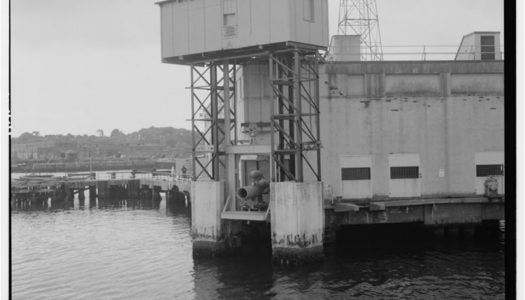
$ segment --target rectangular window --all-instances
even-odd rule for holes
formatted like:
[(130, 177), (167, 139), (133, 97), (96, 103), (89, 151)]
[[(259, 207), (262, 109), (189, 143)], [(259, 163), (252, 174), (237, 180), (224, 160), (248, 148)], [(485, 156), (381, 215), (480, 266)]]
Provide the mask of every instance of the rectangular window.
[(493, 164), (495, 165), (476, 165), (476, 177), (481, 177), (494, 176), (503, 175), (503, 165), (497, 164)]
[(369, 180), (371, 179), (371, 175), (370, 168), (362, 167), (364, 168), (342, 168), (341, 170), (341, 174), (342, 180)]
[(237, 5), (236, 0), (223, 0), (223, 17), (224, 15), (223, 21), (223, 25), (226, 26), (233, 26), (237, 25), (236, 15), (237, 11)]
[(304, 6), (304, 19), (307, 21), (311, 21), (311, 22), (315, 20), (315, 19), (314, 0), (303, 0)]
[(481, 51), (481, 60), (495, 60), (495, 40), (494, 36), (482, 36), (480, 37)]
[(417, 166), (405, 166), (401, 167), (391, 167), (390, 169), (391, 173), (390, 175), (391, 179), (406, 179), (419, 178), (419, 167)]

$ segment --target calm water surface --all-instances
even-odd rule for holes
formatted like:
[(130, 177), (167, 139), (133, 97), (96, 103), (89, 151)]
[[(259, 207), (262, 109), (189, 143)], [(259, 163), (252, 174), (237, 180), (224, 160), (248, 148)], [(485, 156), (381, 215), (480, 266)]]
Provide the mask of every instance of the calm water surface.
[(299, 267), (281, 267), (272, 265), (270, 255), (262, 255), (193, 260), (190, 232), (190, 217), (185, 213), (167, 213), (163, 200), (159, 209), (141, 209), (130, 207), (80, 207), (76, 199), (74, 209), (12, 212), (12, 294), (14, 299), (263, 299), (396, 299), (493, 299), (504, 298), (504, 238), (502, 233), (490, 239), (459, 239), (433, 240), (400, 248), (397, 243), (382, 243), (364, 251), (352, 251), (352, 247), (339, 248), (329, 253), (327, 259), (322, 263)]

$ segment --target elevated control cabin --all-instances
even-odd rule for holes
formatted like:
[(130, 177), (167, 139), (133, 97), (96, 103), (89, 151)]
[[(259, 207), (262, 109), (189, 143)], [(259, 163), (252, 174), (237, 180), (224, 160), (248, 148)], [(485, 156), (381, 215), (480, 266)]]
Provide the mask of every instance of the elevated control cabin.
[(162, 59), (163, 63), (184, 64), (236, 57), (258, 53), (265, 50), (273, 50), (288, 47), (293, 44), (319, 49), (326, 49), (329, 42), (328, 31), (328, 0), (168, 0), (157, 3), (161, 10), (161, 27)]

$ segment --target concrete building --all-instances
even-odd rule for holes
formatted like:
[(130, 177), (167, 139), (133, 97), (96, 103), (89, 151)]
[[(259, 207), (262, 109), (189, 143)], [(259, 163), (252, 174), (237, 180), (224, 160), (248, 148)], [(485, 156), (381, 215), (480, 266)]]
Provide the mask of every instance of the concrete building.
[[(361, 200), (424, 197), (438, 197), (467, 196), (484, 194), (483, 183), (488, 174), (498, 176), (498, 192), (503, 194), (504, 128), (504, 73), (502, 61), (485, 62), (479, 61), (466, 62), (446, 61), (385, 62), (336, 62), (322, 65), (320, 94), (321, 116), (322, 166), (323, 183), (333, 189), (333, 196), (345, 199)], [(270, 86), (263, 84), (268, 81), (266, 67), (262, 65), (244, 66), (241, 106), (245, 112), (243, 122), (259, 123), (270, 118), (271, 92)], [(259, 144), (269, 143), (269, 134), (261, 129), (253, 141)]]

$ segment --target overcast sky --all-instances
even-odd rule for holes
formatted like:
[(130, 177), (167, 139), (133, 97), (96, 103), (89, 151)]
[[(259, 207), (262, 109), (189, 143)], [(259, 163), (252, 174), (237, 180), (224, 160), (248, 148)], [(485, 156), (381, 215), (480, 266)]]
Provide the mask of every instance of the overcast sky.
[[(15, 136), (28, 131), (38, 131), (42, 134), (94, 134), (97, 129), (103, 129), (107, 134), (113, 129), (117, 128), (127, 133), (146, 127), (170, 126), (180, 128), (189, 128), (190, 108), (189, 92), (186, 88), (189, 84), (189, 67), (160, 64), (160, 9), (149, 0), (11, 0), (12, 40), (12, 129)], [(503, 0), (377, 0), (383, 45), (458, 45), (463, 35), (475, 31), (503, 31)], [(339, 0), (329, 0), (331, 34), (336, 32)]]

